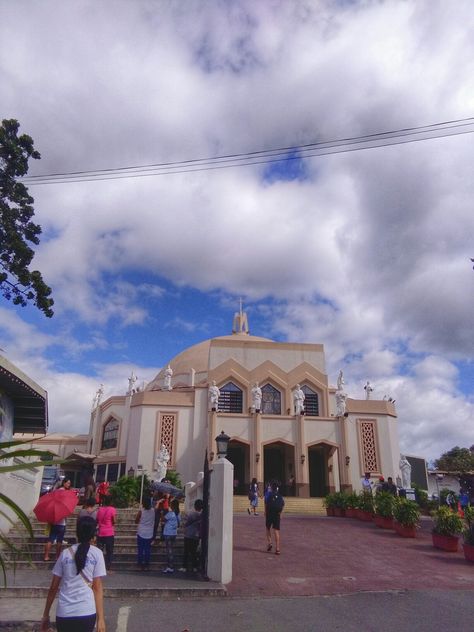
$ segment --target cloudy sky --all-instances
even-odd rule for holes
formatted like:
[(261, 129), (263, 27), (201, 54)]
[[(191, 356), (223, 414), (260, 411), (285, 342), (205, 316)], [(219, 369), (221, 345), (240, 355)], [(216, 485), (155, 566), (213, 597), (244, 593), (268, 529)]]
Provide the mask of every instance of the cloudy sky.
[[(131, 369), (146, 382), (180, 350), (204, 339), (230, 333), (232, 317), (242, 295), (253, 334), (280, 340), (324, 343), (330, 382), (343, 367), (349, 396), (362, 397), (367, 379), (375, 386), (374, 397), (392, 396), (396, 399), (402, 450), (431, 459), (457, 444), (468, 447), (474, 443), (473, 301), (474, 275), (469, 257), (474, 257), (474, 125), (466, 125), (461, 134), (355, 151), (309, 158), (299, 149), (287, 151), (288, 160), (221, 169), (154, 174), (29, 185), (43, 237), (33, 262), (53, 289), (56, 315), (50, 321), (33, 307), (19, 308), (0, 300), (0, 346), (8, 357), (49, 391), (51, 431), (87, 432), (91, 399), (102, 381), (106, 395), (125, 392)], [(30, 165), (30, 175), (76, 172), (168, 163), (298, 146), (474, 117), (474, 21), (471, 1), (236, 1), (85, 1), (29, 2), (0, 0), (0, 117), (19, 119), (21, 131), (31, 135), (43, 159)]]

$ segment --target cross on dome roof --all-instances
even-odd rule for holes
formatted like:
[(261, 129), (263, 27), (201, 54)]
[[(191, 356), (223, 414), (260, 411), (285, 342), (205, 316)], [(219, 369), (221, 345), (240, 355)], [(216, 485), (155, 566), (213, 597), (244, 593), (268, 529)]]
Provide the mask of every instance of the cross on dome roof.
[(232, 331), (233, 334), (249, 334), (248, 318), (246, 312), (243, 311), (242, 298), (239, 298), (239, 311), (234, 314), (233, 324)]

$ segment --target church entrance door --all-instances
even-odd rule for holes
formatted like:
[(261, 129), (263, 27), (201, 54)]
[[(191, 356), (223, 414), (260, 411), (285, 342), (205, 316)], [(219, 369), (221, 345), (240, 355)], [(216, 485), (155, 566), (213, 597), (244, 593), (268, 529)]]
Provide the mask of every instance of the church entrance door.
[(247, 494), (250, 482), (250, 471), (249, 467), (250, 463), (249, 446), (236, 440), (231, 440), (228, 445), (227, 454), (227, 459), (234, 465), (234, 494)]
[(329, 491), (328, 476), (328, 446), (321, 444), (315, 446), (311, 446), (308, 451), (309, 459), (309, 471), (310, 493), (311, 497), (325, 497)]
[(275, 442), (264, 446), (264, 483), (266, 484), (273, 480), (280, 482), (283, 495), (294, 494), (294, 489), (288, 490), (288, 482), (293, 475), (294, 453), (294, 447), (282, 442)]

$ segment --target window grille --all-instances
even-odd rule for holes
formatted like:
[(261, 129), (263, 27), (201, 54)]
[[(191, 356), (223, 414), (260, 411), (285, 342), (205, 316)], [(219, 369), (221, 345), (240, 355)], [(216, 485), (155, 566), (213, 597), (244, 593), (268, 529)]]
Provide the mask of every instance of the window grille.
[(306, 416), (319, 416), (319, 399), (318, 394), (314, 391), (307, 385), (303, 385), (301, 388), (305, 395), (304, 406)]
[(220, 388), (220, 393), (218, 406), (220, 412), (233, 413), (243, 413), (243, 391), (231, 382)]

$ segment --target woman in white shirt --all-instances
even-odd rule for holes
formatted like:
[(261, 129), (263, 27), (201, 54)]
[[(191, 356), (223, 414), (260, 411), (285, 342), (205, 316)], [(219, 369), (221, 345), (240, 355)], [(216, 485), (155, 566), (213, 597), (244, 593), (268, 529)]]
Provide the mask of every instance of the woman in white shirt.
[(140, 569), (145, 571), (149, 570), (151, 554), (151, 546), (156, 534), (156, 513), (155, 509), (151, 507), (151, 499), (144, 496), (142, 509), (138, 512), (135, 518), (135, 523), (138, 525), (137, 530), (137, 564)]
[(49, 613), (59, 588), (59, 596), (56, 617), (57, 632), (92, 632), (97, 623), (97, 632), (105, 632), (105, 622), (104, 618), (102, 577), (106, 576), (105, 562), (102, 552), (90, 543), (96, 533), (96, 521), (90, 517), (84, 517), (79, 520), (76, 529), (78, 544), (72, 546), (62, 552), (53, 569), (53, 576), (47, 597), (41, 625), (41, 632), (46, 632), (50, 627)]

